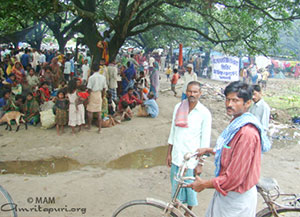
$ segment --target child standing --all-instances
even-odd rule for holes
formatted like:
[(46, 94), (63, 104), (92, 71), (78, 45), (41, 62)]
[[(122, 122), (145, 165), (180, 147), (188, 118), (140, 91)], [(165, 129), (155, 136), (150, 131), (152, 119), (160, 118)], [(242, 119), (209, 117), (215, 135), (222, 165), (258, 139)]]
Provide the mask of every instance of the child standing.
[(55, 104), (55, 119), (57, 134), (60, 135), (60, 130), (61, 128), (61, 133), (64, 133), (64, 125), (66, 125), (68, 121), (67, 111), (68, 107), (69, 104), (67, 99), (65, 98), (65, 94), (63, 90), (59, 90), (57, 94), (57, 98)]
[(80, 103), (80, 98), (77, 94), (77, 88), (76, 79), (73, 79), (69, 82), (68, 87), (68, 95), (67, 95), (69, 99), (69, 120), (68, 125), (71, 126), (73, 135), (75, 135), (75, 127), (78, 126), (79, 126), (79, 131), (77, 132), (81, 131), (82, 125), (85, 124), (85, 113), (84, 106), (81, 101)]
[(175, 67), (175, 69), (173, 69), (173, 73), (174, 73), (171, 80), (171, 89), (174, 93), (175, 98), (177, 94), (177, 93), (175, 89), (176, 87), (176, 85), (178, 81), (179, 77), (178, 71)]
[(167, 81), (169, 81), (171, 72), (172, 72), (172, 68), (171, 70), (170, 66), (168, 66), (165, 73), (167, 77)]

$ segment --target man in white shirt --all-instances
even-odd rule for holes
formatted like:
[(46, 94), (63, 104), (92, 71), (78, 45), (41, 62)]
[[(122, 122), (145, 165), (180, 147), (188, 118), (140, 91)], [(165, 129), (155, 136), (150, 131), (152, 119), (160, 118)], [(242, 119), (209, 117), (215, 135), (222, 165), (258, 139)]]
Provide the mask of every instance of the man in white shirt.
[(270, 108), (268, 104), (263, 100), (262, 95), (262, 91), (260, 86), (258, 85), (253, 85), (253, 98), (254, 104), (250, 107), (249, 112), (256, 116), (262, 125), (265, 131), (268, 131), (269, 127), (270, 113)]
[[(166, 162), (167, 166), (171, 167), (171, 174), (172, 194), (174, 196), (177, 185), (175, 178), (180, 165), (182, 164), (185, 154), (189, 152), (194, 152), (201, 147), (210, 147), (211, 125), (212, 120), (210, 111), (198, 101), (201, 95), (200, 83), (197, 81), (191, 81), (187, 86), (186, 94), (188, 100), (184, 100), (176, 105), (174, 111), (171, 129), (168, 141), (169, 145)], [(189, 188), (181, 189), (177, 199), (187, 204), (190, 210), (194, 206), (198, 205), (197, 196), (196, 192)], [(201, 174), (202, 167), (195, 159), (190, 161), (189, 162), (186, 176), (193, 176)]]
[(39, 64), (40, 56), (37, 50), (35, 49), (33, 49), (32, 55), (33, 59), (32, 64), (32, 68), (36, 71), (37, 71), (37, 67)]
[(194, 73), (193, 69), (193, 65), (192, 64), (188, 64), (187, 67), (187, 72), (185, 72), (183, 77), (184, 83), (182, 91), (182, 97), (181, 99), (183, 100), (187, 98), (186, 93), (188, 83), (192, 81), (197, 81), (197, 75), (198, 74)]
[(154, 66), (155, 58), (151, 56), (149, 59), (149, 72), (150, 74), (153, 70)]
[(165, 71), (166, 63), (166, 56), (162, 56), (160, 59), (160, 69), (163, 73)]
[(65, 58), (64, 69), (64, 77), (65, 81), (69, 81), (70, 76), (71, 72), (71, 63), (69, 59), (65, 57), (64, 60)]
[(116, 101), (117, 99), (117, 91), (118, 83), (117, 85), (118, 73), (118, 69), (114, 62), (113, 62), (109, 64), (107, 68), (109, 80), (108, 83), (108, 87), (110, 94), (111, 92), (112, 99)]
[(88, 61), (89, 60), (85, 59), (83, 64), (82, 67), (82, 74), (83, 84), (87, 84), (86, 83), (88, 79), (88, 75), (90, 70), (90, 65), (89, 67)]
[(46, 56), (43, 51), (39, 51), (39, 64), (37, 68), (37, 71), (38, 73), (46, 61)]
[(90, 129), (94, 112), (97, 112), (98, 120), (98, 133), (102, 132), (101, 131), (101, 126), (102, 120), (101, 116), (102, 106), (102, 97), (106, 94), (104, 94), (107, 88), (106, 81), (105, 77), (98, 72), (99, 70), (99, 65), (95, 63), (92, 67), (91, 75), (88, 80), (87, 88), (88, 88), (90, 94), (88, 103), (87, 107), (88, 115), (88, 129)]

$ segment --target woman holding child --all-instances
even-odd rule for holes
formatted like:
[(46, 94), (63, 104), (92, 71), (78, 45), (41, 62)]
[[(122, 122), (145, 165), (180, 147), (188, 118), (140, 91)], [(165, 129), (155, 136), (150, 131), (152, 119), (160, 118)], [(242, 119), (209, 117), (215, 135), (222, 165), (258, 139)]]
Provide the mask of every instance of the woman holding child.
[(72, 133), (75, 134), (75, 127), (78, 126), (79, 126), (79, 132), (81, 129), (83, 124), (84, 126), (85, 122), (85, 111), (84, 107), (83, 102), (81, 102), (80, 98), (77, 93), (77, 84), (76, 79), (73, 79), (69, 82), (68, 87), (68, 94), (67, 94), (69, 101), (69, 120), (68, 125), (71, 126), (72, 130)]

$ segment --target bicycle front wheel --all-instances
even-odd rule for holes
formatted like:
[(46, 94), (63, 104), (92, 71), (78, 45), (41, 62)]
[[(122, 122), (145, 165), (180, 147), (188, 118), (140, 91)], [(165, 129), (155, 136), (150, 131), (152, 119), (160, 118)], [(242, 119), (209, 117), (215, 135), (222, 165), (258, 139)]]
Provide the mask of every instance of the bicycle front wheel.
[(112, 217), (180, 217), (173, 212), (165, 214), (164, 211), (166, 208), (166, 206), (162, 204), (153, 203), (146, 200), (135, 200), (124, 204), (117, 209), (114, 213)]
[[(300, 208), (290, 207), (292, 208), (278, 208), (277, 211), (279, 217), (300, 217)], [(274, 216), (271, 211), (267, 208), (266, 208), (257, 213), (256, 217), (270, 217)]]
[(15, 205), (9, 193), (0, 185), (0, 216), (3, 217), (17, 217), (17, 213), (15, 209), (16, 206)]

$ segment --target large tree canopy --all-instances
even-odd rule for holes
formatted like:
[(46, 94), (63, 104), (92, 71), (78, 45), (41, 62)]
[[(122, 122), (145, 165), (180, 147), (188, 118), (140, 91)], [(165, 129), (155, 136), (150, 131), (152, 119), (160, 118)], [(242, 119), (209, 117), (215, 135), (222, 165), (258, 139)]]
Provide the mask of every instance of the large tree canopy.
[[(259, 53), (266, 53), (275, 45), (278, 38), (278, 31), (286, 28), (292, 20), (300, 18), (300, 13), (299, 0), (226, 0), (216, 1), (218, 0), (55, 0), (42, 4), (37, 0), (23, 0), (26, 2), (38, 2), (34, 7), (34, 12), (25, 5), (22, 0), (22, 13), (32, 13), (34, 18), (40, 20), (58, 13), (72, 13), (73, 19), (79, 22), (72, 30), (83, 34), (84, 41), (90, 49), (96, 62), (102, 57), (96, 45), (99, 40), (105, 40), (109, 42), (109, 51), (111, 60), (115, 58), (120, 48), (127, 39), (136, 40), (139, 36), (140, 42), (146, 39), (145, 33), (156, 28), (154, 38), (167, 36), (174, 31), (160, 31), (166, 33), (161, 35), (158, 30), (166, 28), (178, 29), (182, 30), (193, 38), (204, 41), (214, 46), (218, 46), (227, 52), (236, 53), (242, 51), (250, 54)], [(5, 3), (0, 7), (6, 9), (8, 5), (21, 3), (6, 3), (11, 0), (5, 0)], [(3, 15), (8, 16), (5, 12)]]

